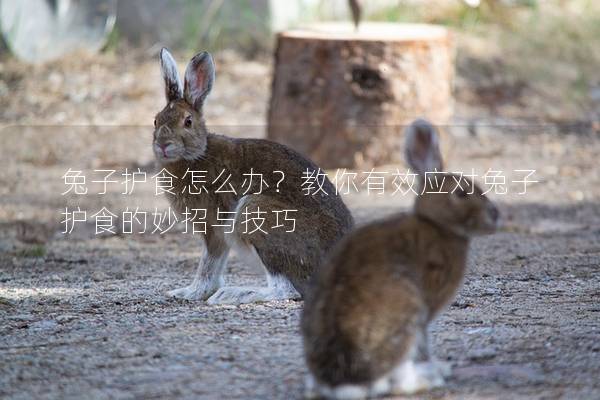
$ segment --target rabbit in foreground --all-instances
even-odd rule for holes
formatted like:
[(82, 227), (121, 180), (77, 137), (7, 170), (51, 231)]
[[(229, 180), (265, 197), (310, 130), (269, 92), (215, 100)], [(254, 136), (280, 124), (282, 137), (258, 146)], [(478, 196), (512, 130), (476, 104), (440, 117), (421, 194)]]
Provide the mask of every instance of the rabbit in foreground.
[[(206, 300), (210, 303), (242, 303), (297, 298), (303, 295), (307, 281), (325, 254), (353, 225), (353, 218), (332, 184), (326, 177), (322, 183), (323, 192), (308, 196), (302, 189), (303, 179), (309, 171), (317, 173), (319, 167), (290, 148), (266, 140), (229, 138), (208, 132), (203, 118), (203, 104), (212, 87), (215, 75), (213, 60), (209, 53), (203, 52), (193, 57), (187, 67), (182, 85), (174, 59), (166, 49), (161, 49), (160, 62), (164, 80), (167, 104), (156, 116), (153, 140), (153, 149), (160, 166), (174, 176), (172, 193), (166, 193), (173, 208), (181, 213), (191, 209), (206, 209), (206, 232), (203, 236), (206, 246), (206, 250), (193, 281), (189, 286), (170, 291), (168, 295), (180, 298)], [(243, 260), (263, 265), (267, 278), (267, 287), (225, 287), (222, 277), (230, 249), (235, 246), (245, 256)], [(244, 213), (260, 210), (268, 234), (243, 228)], [(255, 176), (252, 188), (245, 196), (240, 192), (248, 173), (261, 174), (269, 187), (258, 190), (261, 180)], [(282, 223), (283, 215), (280, 210), (297, 210), (289, 217), (295, 219), (294, 232), (285, 232), (292, 229), (267, 229)], [(227, 233), (230, 229), (218, 220), (217, 209), (231, 213), (226, 216), (235, 220), (233, 233)], [(190, 171), (203, 171), (202, 184), (206, 190), (186, 191), (186, 188), (201, 186)], [(224, 186), (225, 178), (217, 179), (224, 171), (232, 176)], [(280, 185), (274, 185), (283, 177)]]
[(447, 365), (432, 360), (429, 355), (427, 327), (432, 320), (453, 298), (464, 277), (469, 240), (472, 235), (491, 233), (497, 228), (498, 210), (472, 181), (456, 174), (431, 172), (443, 170), (436, 131), (428, 122), (419, 119), (406, 129), (406, 157), (411, 169), (418, 174), (419, 189), (412, 213), (398, 215), (357, 229), (339, 242), (315, 276), (306, 298), (301, 324), (307, 364), (310, 372), (307, 384), (307, 397), (323, 397), (337, 399), (358, 399), (393, 394), (410, 394), (442, 385), (450, 369)]

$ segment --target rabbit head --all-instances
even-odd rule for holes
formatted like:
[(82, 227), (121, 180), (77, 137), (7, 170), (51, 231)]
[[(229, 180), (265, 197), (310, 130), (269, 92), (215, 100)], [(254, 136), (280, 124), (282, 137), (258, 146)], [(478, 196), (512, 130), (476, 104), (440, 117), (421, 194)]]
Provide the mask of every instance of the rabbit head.
[(420, 119), (412, 123), (406, 130), (406, 159), (411, 169), (418, 174), (418, 194), (415, 204), (414, 210), (417, 215), (428, 220), (440, 227), (465, 237), (494, 232), (498, 224), (499, 212), (495, 205), (485, 196), (480, 188), (471, 180), (459, 174), (443, 172), (443, 164), (439, 146), (439, 140), (435, 128), (427, 121)]
[(193, 56), (186, 69), (183, 86), (180, 79), (175, 61), (167, 49), (163, 48), (160, 53), (160, 65), (165, 84), (166, 106), (156, 115), (154, 123), (153, 149), (156, 157), (161, 162), (166, 163), (181, 160), (192, 160), (201, 159), (206, 151), (207, 137), (207, 132), (202, 114), (204, 101), (210, 92), (215, 78), (214, 65), (211, 55), (205, 51)]

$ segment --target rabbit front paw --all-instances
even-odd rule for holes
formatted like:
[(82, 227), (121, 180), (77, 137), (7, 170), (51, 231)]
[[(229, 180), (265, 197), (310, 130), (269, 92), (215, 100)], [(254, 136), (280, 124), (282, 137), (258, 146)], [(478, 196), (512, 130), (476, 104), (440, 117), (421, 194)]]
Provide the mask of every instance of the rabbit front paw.
[(271, 279), (270, 286), (266, 287), (248, 287), (228, 286), (220, 287), (207, 301), (208, 304), (239, 304), (263, 302), (300, 299), (300, 295), (288, 282), (285, 286)]
[(170, 297), (187, 300), (206, 300), (212, 295), (219, 289), (219, 285), (211, 285), (204, 283), (198, 283), (194, 282), (191, 285), (184, 287), (168, 291), (166, 294), (169, 298)]

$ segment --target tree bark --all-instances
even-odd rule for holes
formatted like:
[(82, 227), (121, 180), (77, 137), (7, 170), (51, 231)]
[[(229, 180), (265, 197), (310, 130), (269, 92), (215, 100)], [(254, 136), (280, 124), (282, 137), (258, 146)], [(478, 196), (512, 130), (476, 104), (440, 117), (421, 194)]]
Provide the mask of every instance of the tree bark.
[(354, 31), (350, 24), (332, 23), (316, 25), (314, 29), (297, 30), (280, 33), (277, 39), (274, 74), (268, 120), (268, 138), (290, 146), (311, 158), (323, 168), (345, 168), (368, 167), (402, 161), (402, 128), (416, 117), (425, 117), (437, 124), (447, 124), (452, 112), (451, 88), (454, 69), (450, 33), (445, 29), (435, 25), (369, 23), (361, 25), (359, 31)]

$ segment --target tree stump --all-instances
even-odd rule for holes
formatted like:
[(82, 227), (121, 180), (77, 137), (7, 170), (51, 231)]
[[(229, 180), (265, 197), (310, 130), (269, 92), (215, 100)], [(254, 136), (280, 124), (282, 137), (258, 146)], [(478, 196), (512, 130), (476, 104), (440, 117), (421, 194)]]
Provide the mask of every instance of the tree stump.
[(340, 23), (317, 24), (309, 29), (287, 31), (278, 35), (275, 57), (275, 67), (268, 119), (268, 138), (290, 146), (311, 158), (324, 168), (353, 168), (395, 163), (403, 159), (402, 128), (417, 117), (424, 117), (436, 124), (446, 124), (452, 113), (451, 87), (454, 70), (450, 33), (442, 26), (419, 24), (365, 23), (356, 32), (350, 24)]

